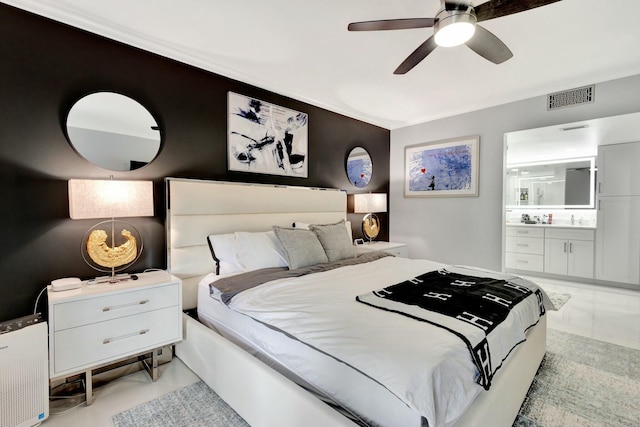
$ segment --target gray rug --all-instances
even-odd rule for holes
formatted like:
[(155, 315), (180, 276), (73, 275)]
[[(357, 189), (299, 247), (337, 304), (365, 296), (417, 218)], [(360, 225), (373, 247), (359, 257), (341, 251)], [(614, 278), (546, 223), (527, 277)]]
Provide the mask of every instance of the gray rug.
[[(640, 426), (640, 351), (550, 329), (548, 329), (547, 353), (522, 406), (514, 427), (587, 427), (614, 426), (625, 427)], [(198, 382), (116, 415), (112, 418), (115, 427), (249, 427), (246, 422), (203, 382)]]
[(118, 414), (111, 418), (116, 427), (242, 427), (250, 427), (247, 423), (212, 390), (204, 382), (200, 381)]
[(571, 334), (549, 329), (547, 343), (547, 353), (522, 406), (514, 427), (574, 427), (617, 426), (623, 427), (640, 426), (640, 351)]
[(547, 292), (547, 294), (552, 302), (556, 310), (559, 310), (571, 297), (571, 295), (567, 293)]

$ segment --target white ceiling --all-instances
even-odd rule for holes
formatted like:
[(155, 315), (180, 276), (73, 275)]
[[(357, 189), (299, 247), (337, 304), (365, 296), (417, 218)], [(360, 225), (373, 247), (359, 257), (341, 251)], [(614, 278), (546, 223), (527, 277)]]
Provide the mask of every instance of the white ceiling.
[(355, 21), (415, 17), (434, 17), (440, 6), (440, 0), (326, 0), (313, 2), (296, 0), (179, 0), (1, 0), (6, 3), (104, 36), (351, 117), (391, 129), (554, 92), (640, 73), (640, 27), (636, 18), (640, 15), (640, 0), (566, 0), (528, 11), (488, 21), (481, 24), (501, 39), (514, 52), (514, 57), (501, 65), (490, 63), (464, 46), (438, 49), (406, 75), (394, 75), (393, 71), (414, 49), (432, 34), (432, 29), (420, 29), (372, 32), (347, 32), (347, 23)]

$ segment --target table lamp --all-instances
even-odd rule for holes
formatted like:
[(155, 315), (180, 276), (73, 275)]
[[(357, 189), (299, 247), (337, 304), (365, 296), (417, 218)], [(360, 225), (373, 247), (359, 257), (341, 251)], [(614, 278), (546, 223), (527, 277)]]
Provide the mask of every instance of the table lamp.
[(375, 213), (387, 212), (387, 193), (366, 193), (364, 194), (354, 194), (354, 213), (366, 213), (362, 222), (362, 230), (363, 234), (369, 241), (369, 243), (378, 236), (380, 229), (380, 220)]
[(69, 213), (71, 219), (87, 219), (110, 218), (93, 226), (87, 233), (83, 239), (81, 252), (86, 263), (98, 271), (111, 273), (109, 277), (97, 278), (96, 282), (106, 281), (113, 283), (129, 279), (128, 275), (115, 275), (140, 258), (143, 248), (142, 236), (134, 226), (115, 218), (154, 216), (153, 197), (153, 181), (86, 180), (80, 179), (72, 179), (68, 181), (69, 197)]

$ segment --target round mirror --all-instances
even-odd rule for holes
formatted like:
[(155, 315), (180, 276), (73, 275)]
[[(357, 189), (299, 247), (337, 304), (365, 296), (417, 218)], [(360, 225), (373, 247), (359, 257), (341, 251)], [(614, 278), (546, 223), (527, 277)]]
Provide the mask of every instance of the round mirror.
[(348, 155), (346, 168), (348, 179), (355, 187), (362, 188), (367, 186), (372, 176), (372, 164), (371, 157), (365, 149), (361, 147), (355, 147)]
[(94, 164), (110, 171), (128, 171), (141, 168), (155, 158), (159, 151), (161, 138), (159, 128), (153, 116), (140, 104), (136, 101), (120, 94), (109, 92), (97, 92), (86, 96), (77, 101), (69, 111), (66, 122), (67, 135), (72, 146), (80, 155)]

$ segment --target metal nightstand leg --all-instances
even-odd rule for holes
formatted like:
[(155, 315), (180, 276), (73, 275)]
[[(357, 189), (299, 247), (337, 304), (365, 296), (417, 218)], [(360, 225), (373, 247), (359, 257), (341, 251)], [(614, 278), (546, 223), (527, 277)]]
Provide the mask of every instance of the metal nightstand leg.
[(153, 350), (151, 354), (151, 361), (149, 364), (149, 357), (142, 360), (143, 366), (151, 378), (153, 382), (157, 381), (158, 377), (158, 366), (159, 354), (162, 348), (158, 348)]
[(92, 404), (93, 402), (92, 379), (92, 371), (88, 369), (85, 373), (85, 395), (86, 405), (88, 406)]

